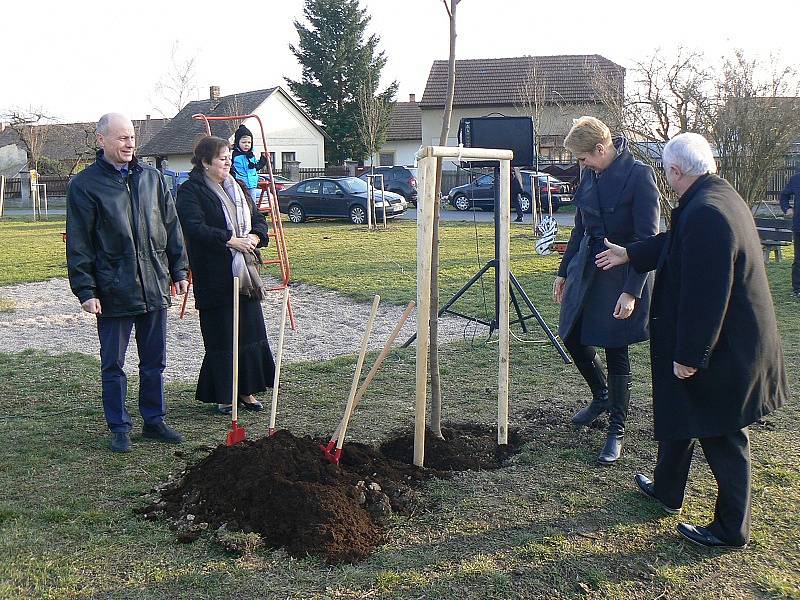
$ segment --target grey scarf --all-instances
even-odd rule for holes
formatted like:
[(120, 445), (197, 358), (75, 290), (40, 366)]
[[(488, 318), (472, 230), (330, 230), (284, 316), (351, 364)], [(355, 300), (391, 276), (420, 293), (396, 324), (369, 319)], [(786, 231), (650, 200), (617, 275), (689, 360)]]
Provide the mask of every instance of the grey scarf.
[[(208, 188), (217, 196), (220, 201), (227, 225), (235, 237), (245, 237), (251, 232), (251, 220), (250, 207), (241, 189), (232, 176), (228, 175), (222, 185), (211, 179), (208, 175), (204, 173), (204, 181)], [(257, 267), (258, 257), (252, 252), (243, 253), (233, 248), (229, 248), (232, 255), (232, 275), (239, 278), (241, 294), (263, 300), (263, 282), (259, 276)]]

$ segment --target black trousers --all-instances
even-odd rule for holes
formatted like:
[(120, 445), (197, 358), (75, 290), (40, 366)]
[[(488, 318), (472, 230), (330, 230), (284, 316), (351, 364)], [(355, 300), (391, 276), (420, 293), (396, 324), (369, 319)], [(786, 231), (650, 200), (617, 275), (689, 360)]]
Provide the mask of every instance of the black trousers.
[[(721, 540), (733, 545), (742, 545), (749, 542), (750, 522), (751, 474), (749, 438), (748, 430), (745, 428), (731, 433), (716, 437), (702, 438), (698, 440), (717, 483), (718, 491), (713, 520), (708, 526), (711, 533)], [(663, 503), (672, 508), (678, 508), (682, 506), (695, 444), (695, 439), (659, 441), (658, 454), (654, 475), (654, 492)]]
[[(580, 343), (582, 320), (584, 316), (581, 315), (567, 336), (563, 341), (566, 348), (576, 363), (583, 363), (592, 362), (597, 352), (596, 346), (587, 346)], [(605, 348), (605, 354), (607, 371), (609, 376), (614, 375), (629, 375), (631, 372), (628, 346), (611, 348)]]
[(792, 288), (794, 292), (800, 292), (800, 232), (795, 232), (793, 236), (794, 246), (794, 257), (791, 276), (792, 284)]

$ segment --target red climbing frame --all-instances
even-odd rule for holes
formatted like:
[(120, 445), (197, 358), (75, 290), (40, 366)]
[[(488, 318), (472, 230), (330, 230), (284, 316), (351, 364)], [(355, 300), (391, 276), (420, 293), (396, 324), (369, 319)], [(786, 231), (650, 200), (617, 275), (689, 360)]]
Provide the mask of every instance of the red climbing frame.
[[(271, 224), (269, 237), (273, 239), (277, 254), (277, 258), (264, 260), (264, 265), (280, 265), (280, 284), (270, 289), (274, 291), (281, 290), (288, 288), (291, 274), (291, 270), (283, 226), (280, 214), (271, 160), (267, 160), (268, 170), (270, 179), (268, 183), (259, 183), (260, 195), (258, 205), (259, 211), (268, 216)], [(233, 120), (242, 121), (249, 118), (253, 118), (258, 122), (261, 132), (265, 154), (269, 156), (267, 141), (262, 121), (259, 116), (254, 114), (226, 116), (209, 116), (202, 114), (195, 114), (191, 118), (203, 121), (208, 135), (212, 135), (209, 121), (229, 121)], [(288, 302), (288, 312), (291, 328), (295, 331), (296, 325), (290, 296)], [(181, 311), (181, 318), (184, 315), (188, 294), (184, 296)], [(191, 284), (191, 272), (188, 278)]]

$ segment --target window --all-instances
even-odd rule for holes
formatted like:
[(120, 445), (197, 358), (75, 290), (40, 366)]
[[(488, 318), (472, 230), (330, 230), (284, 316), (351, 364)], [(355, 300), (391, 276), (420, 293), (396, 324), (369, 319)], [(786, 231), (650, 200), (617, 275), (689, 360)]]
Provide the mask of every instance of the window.
[(386, 153), (379, 153), (379, 165), (384, 166), (389, 166), (394, 165), (395, 160), (395, 156), (394, 152), (390, 152)]
[(298, 186), (298, 192), (302, 193), (319, 194), (320, 192), (320, 181), (310, 181), (305, 183)]
[(275, 169), (275, 152), (269, 152), (269, 158), (271, 166), (272, 166), (273, 170)]
[(283, 152), (281, 153), (281, 157), (282, 167), (288, 161), (296, 161), (296, 153), (294, 152)]
[(330, 181), (323, 181), (322, 184), (322, 194), (327, 195), (335, 195), (339, 188), (334, 182)]

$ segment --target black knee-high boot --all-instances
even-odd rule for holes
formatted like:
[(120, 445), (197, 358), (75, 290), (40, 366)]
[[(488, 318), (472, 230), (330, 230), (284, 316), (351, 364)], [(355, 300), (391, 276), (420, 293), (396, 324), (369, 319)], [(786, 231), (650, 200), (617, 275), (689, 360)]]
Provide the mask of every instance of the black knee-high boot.
[(602, 364), (596, 353), (594, 359), (588, 362), (575, 362), (576, 366), (588, 384), (593, 396), (591, 403), (579, 411), (570, 419), (574, 426), (581, 426), (590, 424), (600, 415), (609, 409), (609, 398), (608, 387)]
[(632, 375), (609, 375), (609, 424), (606, 443), (596, 459), (602, 464), (612, 464), (620, 457), (624, 434), (624, 428), (629, 409)]

